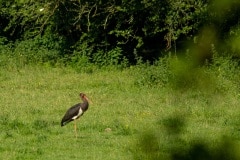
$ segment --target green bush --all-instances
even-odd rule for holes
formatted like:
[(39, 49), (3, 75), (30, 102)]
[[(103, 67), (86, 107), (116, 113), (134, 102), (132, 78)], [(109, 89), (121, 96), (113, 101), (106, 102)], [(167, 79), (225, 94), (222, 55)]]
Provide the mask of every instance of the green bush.
[(100, 66), (112, 66), (120, 64), (123, 57), (121, 48), (117, 47), (107, 52), (105, 52), (102, 50), (97, 51), (93, 56), (92, 61), (96, 64)]
[(167, 57), (163, 58), (161, 58), (161, 59), (157, 61), (152, 65), (148, 63), (142, 63), (139, 64), (135, 67), (134, 68), (132, 73), (134, 74), (136, 80), (135, 81), (135, 85), (140, 86), (157, 87), (163, 87), (169, 84), (170, 76), (171, 78), (171, 73), (169, 69), (169, 58)]
[(239, 64), (239, 60), (234, 59), (230, 56), (228, 57), (224, 57), (214, 56), (212, 65), (210, 66), (210, 70), (211, 74), (214, 74), (217, 86), (218, 91), (225, 92), (229, 92), (237, 94), (238, 91), (240, 87), (239, 78), (240, 71)]

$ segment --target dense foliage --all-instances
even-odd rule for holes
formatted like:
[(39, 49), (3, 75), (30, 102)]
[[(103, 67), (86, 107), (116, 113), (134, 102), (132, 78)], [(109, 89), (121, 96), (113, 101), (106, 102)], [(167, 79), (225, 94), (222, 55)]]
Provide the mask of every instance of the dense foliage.
[[(129, 63), (135, 63), (139, 57), (143, 57), (143, 60), (154, 60), (161, 56), (167, 52), (172, 52), (176, 53), (186, 46), (189, 42), (197, 44), (206, 48), (206, 43), (211, 45), (217, 43), (214, 38), (227, 39), (229, 35), (239, 37), (239, 32), (238, 26), (240, 17), (238, 12), (239, 4), (238, 0), (226, 1), (224, 0), (215, 2), (214, 0), (143, 0), (99, 0), (95, 1), (79, 0), (15, 0), (3, 1), (0, 2), (0, 44), (14, 51), (14, 57), (20, 56), (25, 58), (24, 62), (50, 62), (54, 64), (60, 61), (65, 63), (82, 61), (96, 63), (102, 66), (119, 64), (120, 62)], [(202, 31), (205, 25), (213, 27), (211, 31)], [(234, 52), (238, 52), (238, 45), (236, 44), (230, 47), (234, 48)], [(208, 40), (205, 36), (209, 36), (208, 32), (213, 33)], [(198, 35), (203, 32), (203, 36)], [(231, 40), (236, 42), (236, 38)]]

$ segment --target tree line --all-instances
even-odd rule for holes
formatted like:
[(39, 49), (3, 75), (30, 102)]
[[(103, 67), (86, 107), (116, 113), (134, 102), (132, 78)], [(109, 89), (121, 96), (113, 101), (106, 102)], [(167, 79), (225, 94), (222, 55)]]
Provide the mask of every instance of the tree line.
[[(89, 61), (97, 63), (107, 64), (106, 59), (110, 60), (111, 65), (119, 62), (127, 59), (130, 63), (135, 63), (137, 57), (141, 57), (145, 60), (154, 60), (169, 52), (176, 53), (190, 43), (205, 47), (205, 41), (210, 45), (229, 42), (229, 35), (231, 35), (231, 42), (237, 42), (236, 38), (239, 36), (239, 22), (240, 14), (238, 11), (240, 8), (240, 3), (236, 0), (229, 1), (225, 0), (143, 0), (61, 0), (1, 0), (0, 5), (0, 45), (6, 45), (10, 44), (15, 48), (20, 45), (33, 51), (43, 47), (45, 51), (50, 50), (54, 50), (55, 56), (46, 56), (45, 59), (54, 58), (63, 58), (67, 61), (72, 60), (77, 57), (86, 57)], [(233, 52), (238, 52), (238, 44), (231, 43), (228, 47), (230, 46)]]

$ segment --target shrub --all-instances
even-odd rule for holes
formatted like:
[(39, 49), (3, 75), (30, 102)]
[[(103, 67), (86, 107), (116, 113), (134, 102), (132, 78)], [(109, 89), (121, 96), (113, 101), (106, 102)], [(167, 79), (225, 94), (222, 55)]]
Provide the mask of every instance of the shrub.
[(102, 50), (98, 50), (94, 55), (93, 53), (93, 57), (92, 59), (94, 63), (100, 66), (106, 66), (117, 65), (121, 63), (121, 61), (122, 57), (123, 57), (121, 48), (117, 47), (113, 49), (107, 52), (106, 52)]
[(163, 58), (162, 58), (154, 63), (153, 65), (148, 64), (150, 63), (145, 63), (139, 64), (135, 67), (132, 73), (133, 73), (136, 80), (135, 81), (135, 85), (139, 86), (158, 87), (162, 87), (168, 85), (171, 74), (169, 68), (169, 62), (167, 57)]

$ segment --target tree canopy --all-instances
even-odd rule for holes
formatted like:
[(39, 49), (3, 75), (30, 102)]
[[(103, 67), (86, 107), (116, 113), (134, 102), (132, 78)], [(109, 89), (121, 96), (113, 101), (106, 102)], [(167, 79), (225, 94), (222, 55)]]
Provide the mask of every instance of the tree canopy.
[(83, 56), (87, 56), (90, 61), (97, 62), (105, 58), (115, 58), (117, 63), (125, 58), (132, 62), (136, 57), (142, 57), (147, 60), (154, 60), (168, 51), (176, 52), (178, 48), (181, 48), (185, 42), (197, 43), (199, 38), (198, 34), (203, 30), (204, 26), (214, 26), (214, 31), (216, 28), (220, 38), (225, 38), (230, 34), (238, 36), (238, 30), (240, 14), (237, 12), (239, 8), (239, 2), (236, 0), (229, 1), (223, 0), (215, 2), (214, 0), (117, 0), (52, 0), (12, 0), (6, 1), (2, 0), (0, 3), (0, 30), (1, 44), (11, 43), (18, 44), (24, 41), (31, 41), (32, 45), (30, 45), (31, 49), (42, 47), (49, 50), (56, 50), (58, 57), (70, 57), (74, 55)]

